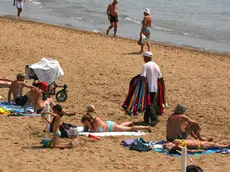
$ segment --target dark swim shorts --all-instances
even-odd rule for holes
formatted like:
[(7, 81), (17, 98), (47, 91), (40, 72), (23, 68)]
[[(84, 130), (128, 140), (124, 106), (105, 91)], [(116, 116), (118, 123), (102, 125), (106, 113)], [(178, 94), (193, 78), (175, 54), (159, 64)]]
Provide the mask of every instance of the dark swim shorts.
[(182, 134), (174, 138), (170, 138), (167, 136), (166, 135), (166, 139), (168, 142), (172, 142), (176, 139), (181, 139), (179, 140), (186, 139), (187, 139), (188, 136), (187, 135), (184, 131)]
[(22, 96), (18, 97), (15, 99), (16, 106), (17, 105), (24, 106), (26, 103), (28, 99), (27, 95)]
[(110, 15), (110, 22), (118, 22), (118, 17)]

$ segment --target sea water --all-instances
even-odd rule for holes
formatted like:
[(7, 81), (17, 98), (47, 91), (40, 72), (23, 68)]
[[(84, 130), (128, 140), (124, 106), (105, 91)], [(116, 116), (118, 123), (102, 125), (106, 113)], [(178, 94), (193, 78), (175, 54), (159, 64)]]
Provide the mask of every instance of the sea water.
[[(120, 0), (118, 4), (119, 15), (118, 30), (117, 35), (120, 36), (135, 39), (139, 39), (139, 35), (141, 27), (141, 22), (143, 18), (143, 11), (146, 7), (150, 9), (153, 22), (153, 26), (151, 29), (151, 41), (155, 42), (175, 45), (213, 51), (230, 54), (230, 0), (159, 0)], [(107, 6), (112, 1), (104, 0), (27, 0), (24, 5), (22, 17), (31, 19), (37, 21), (71, 27), (94, 32), (100, 32), (105, 33), (109, 25), (106, 13)], [(16, 10), (13, 5), (13, 1), (5, 0), (0, 0), (0, 15), (16, 16)], [(113, 30), (109, 32), (113, 35)]]

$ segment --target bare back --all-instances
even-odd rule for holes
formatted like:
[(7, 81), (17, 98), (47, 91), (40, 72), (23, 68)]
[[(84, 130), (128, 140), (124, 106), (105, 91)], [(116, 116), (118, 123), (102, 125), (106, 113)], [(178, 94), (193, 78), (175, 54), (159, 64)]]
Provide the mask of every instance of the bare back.
[(22, 90), (24, 86), (24, 82), (20, 81), (16, 81), (18, 80), (14, 81), (13, 81), (10, 86), (10, 90), (12, 93), (15, 100), (16, 98), (22, 96)]
[(59, 127), (61, 123), (61, 118), (57, 115), (53, 118), (55, 118), (53, 125), (53, 133), (59, 131)]
[(151, 27), (152, 25), (152, 20), (150, 15), (146, 16), (145, 16), (143, 20), (143, 27)]
[(181, 129), (181, 125), (186, 122), (187, 122), (187, 118), (186, 116), (181, 114), (176, 114), (178, 115), (172, 115), (168, 118), (167, 122), (166, 131), (166, 136), (172, 138), (176, 137), (182, 134), (183, 131)]
[(35, 113), (36, 111), (44, 106), (43, 104), (42, 97), (42, 90), (41, 90), (38, 88), (32, 88), (30, 92), (28, 94), (28, 102), (32, 103), (34, 110)]
[(95, 132), (98, 131), (102, 131), (107, 132), (109, 129), (108, 124), (107, 124), (102, 120), (100, 118), (96, 117), (95, 119), (94, 117), (93, 128), (95, 131)]

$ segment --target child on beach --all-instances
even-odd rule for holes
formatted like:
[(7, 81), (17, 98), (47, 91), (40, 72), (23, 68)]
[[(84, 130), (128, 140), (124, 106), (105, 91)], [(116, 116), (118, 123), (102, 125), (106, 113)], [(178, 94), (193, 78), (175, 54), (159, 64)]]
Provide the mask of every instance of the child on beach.
[(63, 113), (61, 105), (57, 104), (54, 107), (53, 105), (52, 111), (53, 109), (53, 113), (51, 112), (42, 112), (42, 114), (43, 118), (45, 114), (49, 114), (53, 116), (54, 116), (52, 127), (53, 135), (52, 147), (55, 148), (71, 148), (73, 147), (71, 143), (69, 144), (62, 144), (58, 143), (61, 141), (59, 141), (61, 134), (60, 130), (59, 129), (61, 122), (61, 118), (63, 115)]
[(151, 132), (151, 130), (149, 126), (135, 126), (134, 127), (133, 122), (124, 122), (120, 124), (116, 124), (115, 122), (111, 121), (104, 121), (98, 117), (93, 117), (88, 113), (82, 117), (81, 122), (83, 123), (85, 131), (91, 130), (89, 131), (94, 132), (115, 132), (132, 131), (145, 130)]
[(25, 2), (25, 0), (13, 0), (13, 6), (16, 6), (17, 10), (17, 16), (20, 17), (22, 10), (23, 6), (23, 2)]

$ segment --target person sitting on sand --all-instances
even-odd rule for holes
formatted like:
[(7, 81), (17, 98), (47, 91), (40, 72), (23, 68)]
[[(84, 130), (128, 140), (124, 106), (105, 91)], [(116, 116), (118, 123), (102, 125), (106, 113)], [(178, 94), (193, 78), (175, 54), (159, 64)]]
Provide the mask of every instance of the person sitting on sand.
[(151, 132), (151, 130), (149, 126), (135, 126), (134, 127), (133, 122), (124, 122), (120, 124), (116, 124), (115, 122), (111, 121), (103, 121), (101, 118), (97, 117), (93, 117), (89, 114), (91, 113), (88, 113), (82, 117), (81, 122), (82, 122), (84, 127), (84, 131), (88, 131), (89, 130), (92, 132), (116, 132), (131, 131), (146, 130), (150, 132)]
[[(46, 82), (43, 81), (38, 84), (37, 87), (31, 89), (31, 91), (27, 94), (28, 100), (26, 103), (26, 105), (24, 107), (24, 111), (27, 112), (27, 106), (31, 103), (34, 109), (34, 113), (40, 114), (41, 113), (45, 110), (46, 106), (47, 103), (51, 107), (57, 104), (51, 99), (53, 98), (47, 98), (44, 102), (42, 99), (42, 93), (47, 91), (48, 86)], [(75, 115), (75, 112), (73, 113), (68, 112), (64, 110), (63, 109), (63, 113), (66, 115), (70, 116)]]
[(53, 113), (51, 112), (42, 112), (42, 116), (45, 116), (45, 114), (49, 114), (53, 116), (54, 116), (54, 118), (52, 128), (53, 134), (52, 147), (55, 148), (71, 148), (73, 147), (71, 143), (69, 144), (60, 144), (60, 139), (61, 133), (59, 129), (61, 122), (61, 118), (63, 115), (63, 111), (61, 105), (57, 104), (56, 105), (52, 107)]
[(169, 151), (169, 153), (174, 153), (178, 152), (175, 150), (179, 150), (180, 151), (183, 147), (187, 147), (187, 151), (191, 153), (199, 152), (203, 152), (208, 149), (217, 148), (217, 149), (230, 148), (230, 144), (223, 144), (211, 142), (205, 141), (196, 140), (192, 139), (188, 139), (182, 140), (176, 139), (172, 142), (168, 142), (164, 144), (163, 145), (163, 149)]
[(188, 139), (186, 138), (190, 135), (197, 140), (205, 141), (207, 139), (202, 138), (200, 134), (201, 127), (200, 126), (196, 121), (189, 118), (184, 114), (186, 111), (186, 106), (182, 104), (177, 104), (177, 105), (172, 115), (170, 116), (169, 117), (167, 121), (166, 132), (166, 137), (167, 141), (171, 142), (176, 139)]
[(10, 103), (11, 99), (11, 93), (13, 93), (13, 97), (14, 97), (13, 101), (15, 101), (16, 105), (24, 106), (25, 105), (27, 101), (27, 97), (26, 95), (22, 96), (22, 92), (24, 87), (31, 88), (31, 89), (35, 87), (29, 84), (25, 83), (25, 74), (21, 73), (18, 73), (17, 75), (17, 79), (11, 83), (8, 93), (8, 103)]

